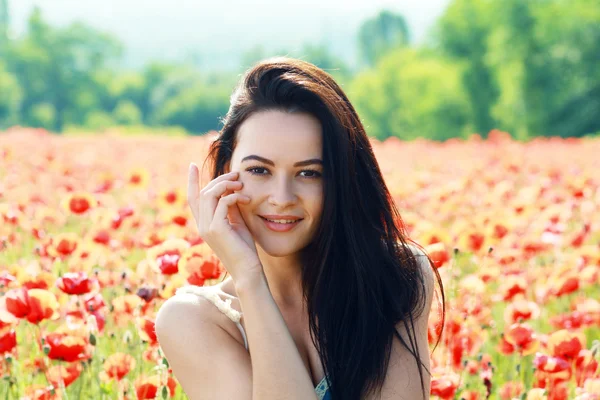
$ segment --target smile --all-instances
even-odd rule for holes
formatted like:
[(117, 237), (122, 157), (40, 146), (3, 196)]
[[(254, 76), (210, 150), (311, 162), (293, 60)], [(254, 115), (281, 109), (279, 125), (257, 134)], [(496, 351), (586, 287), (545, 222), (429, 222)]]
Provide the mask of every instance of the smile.
[(273, 231), (278, 232), (285, 232), (289, 231), (299, 224), (302, 219), (294, 221), (284, 220), (270, 220), (260, 216), (260, 217), (264, 222), (267, 228)]

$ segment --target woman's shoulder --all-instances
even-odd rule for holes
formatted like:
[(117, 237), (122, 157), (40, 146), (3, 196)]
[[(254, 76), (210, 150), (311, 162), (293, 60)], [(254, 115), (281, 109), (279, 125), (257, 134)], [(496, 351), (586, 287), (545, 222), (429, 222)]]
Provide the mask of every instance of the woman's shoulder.
[(428, 310), (431, 307), (433, 295), (435, 288), (435, 276), (434, 267), (430, 261), (428, 256), (425, 251), (415, 245), (411, 244), (405, 245), (411, 250), (415, 257), (423, 280), (425, 291), (424, 296), (425, 304)]
[(176, 290), (175, 295), (166, 300), (161, 306), (156, 317), (156, 331), (177, 330), (181, 321), (187, 321), (198, 324), (209, 322), (220, 326), (244, 346), (243, 338), (236, 325), (240, 320), (242, 316), (238, 299), (222, 289), (223, 282), (215, 285), (205, 286), (186, 285)]
[(241, 318), (241, 312), (239, 308), (237, 297), (223, 290), (223, 282), (216, 285), (208, 286), (204, 286), (186, 285), (176, 290), (175, 298), (184, 303), (190, 303), (201, 307), (210, 314), (214, 314), (215, 308), (234, 322), (239, 322)]

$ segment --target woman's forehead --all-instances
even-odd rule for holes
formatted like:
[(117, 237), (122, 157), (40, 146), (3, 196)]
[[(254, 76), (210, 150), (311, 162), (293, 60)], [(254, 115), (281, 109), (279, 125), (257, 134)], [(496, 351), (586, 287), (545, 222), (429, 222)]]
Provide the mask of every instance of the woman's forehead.
[(320, 156), (322, 151), (322, 135), (320, 121), (309, 114), (288, 114), (281, 112), (264, 112), (252, 116), (243, 123), (238, 131), (235, 153), (249, 153), (244, 155), (239, 154), (240, 158), (252, 154), (257, 154), (263, 157), (293, 155), (312, 157)]

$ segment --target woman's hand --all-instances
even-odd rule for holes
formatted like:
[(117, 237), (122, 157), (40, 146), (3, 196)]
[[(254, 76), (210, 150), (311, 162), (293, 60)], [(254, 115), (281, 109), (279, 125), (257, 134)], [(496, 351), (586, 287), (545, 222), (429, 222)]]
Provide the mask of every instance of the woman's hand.
[(251, 273), (262, 272), (262, 266), (256, 250), (254, 239), (245, 224), (238, 207), (238, 203), (247, 203), (251, 201), (249, 197), (237, 192), (243, 188), (243, 182), (235, 180), (239, 178), (239, 172), (235, 171), (219, 176), (208, 183), (203, 189), (199, 191), (199, 174), (197, 166), (191, 162), (188, 179), (188, 202), (196, 222), (200, 237), (208, 244), (222, 262), (234, 281)]

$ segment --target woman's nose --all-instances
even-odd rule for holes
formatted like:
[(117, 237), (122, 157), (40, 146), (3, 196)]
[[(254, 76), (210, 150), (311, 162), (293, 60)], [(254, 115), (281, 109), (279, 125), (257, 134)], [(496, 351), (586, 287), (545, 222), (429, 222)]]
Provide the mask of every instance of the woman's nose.
[(293, 204), (297, 201), (297, 197), (294, 192), (293, 184), (286, 179), (283, 178), (276, 181), (272, 187), (272, 192), (269, 198), (269, 203), (282, 208), (289, 205)]

